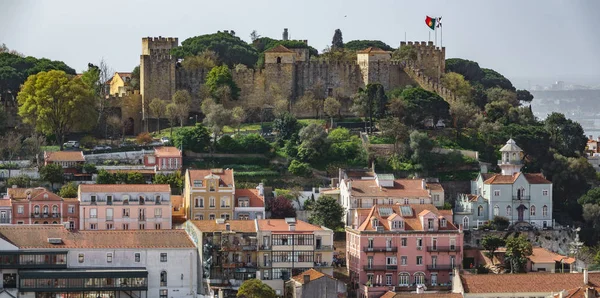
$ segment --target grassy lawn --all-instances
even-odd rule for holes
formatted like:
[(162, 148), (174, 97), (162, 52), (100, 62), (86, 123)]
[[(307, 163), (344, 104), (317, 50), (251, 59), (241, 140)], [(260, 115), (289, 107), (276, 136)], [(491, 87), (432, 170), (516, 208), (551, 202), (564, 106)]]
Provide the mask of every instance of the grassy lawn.
[(303, 125), (309, 125), (313, 123), (315, 123), (321, 125), (325, 125), (325, 124), (327, 120), (323, 119), (299, 119), (298, 122)]
[(60, 146), (42, 146), (41, 149), (43, 151), (53, 152), (58, 151), (60, 150)]

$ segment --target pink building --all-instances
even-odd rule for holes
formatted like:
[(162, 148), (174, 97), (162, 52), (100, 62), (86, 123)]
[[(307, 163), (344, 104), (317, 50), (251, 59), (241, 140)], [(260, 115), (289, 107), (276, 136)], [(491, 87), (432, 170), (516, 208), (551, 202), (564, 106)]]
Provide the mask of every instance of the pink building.
[(360, 222), (359, 227), (346, 227), (347, 266), (353, 286), (357, 287), (358, 297), (379, 297), (388, 291), (414, 291), (417, 286), (424, 285), (430, 290), (450, 290), (452, 270), (459, 267), (462, 261), (463, 232), (452, 221), (452, 212), (448, 210), (439, 210), (431, 204), (411, 204), (409, 205), (376, 205), (368, 209), (358, 209), (354, 211)]
[(84, 184), (79, 185), (78, 196), (80, 203), (80, 230), (135, 230), (172, 229), (172, 213), (171, 190), (169, 185), (156, 184), (152, 185), (146, 184)]
[(170, 146), (164, 147), (158, 147), (154, 149), (154, 154), (149, 154), (144, 157), (144, 165), (147, 167), (155, 167), (155, 172), (173, 172), (181, 169), (182, 165), (182, 153), (178, 148)]

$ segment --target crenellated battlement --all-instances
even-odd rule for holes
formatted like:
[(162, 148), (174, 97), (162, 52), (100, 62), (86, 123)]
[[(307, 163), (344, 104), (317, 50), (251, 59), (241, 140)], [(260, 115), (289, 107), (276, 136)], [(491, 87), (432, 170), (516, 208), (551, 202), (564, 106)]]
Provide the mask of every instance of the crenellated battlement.
[(173, 48), (178, 47), (178, 38), (174, 37), (164, 37), (160, 36), (158, 37), (146, 37), (142, 38), (142, 55), (164, 55), (164, 52), (155, 52), (158, 50), (164, 50), (168, 52)]

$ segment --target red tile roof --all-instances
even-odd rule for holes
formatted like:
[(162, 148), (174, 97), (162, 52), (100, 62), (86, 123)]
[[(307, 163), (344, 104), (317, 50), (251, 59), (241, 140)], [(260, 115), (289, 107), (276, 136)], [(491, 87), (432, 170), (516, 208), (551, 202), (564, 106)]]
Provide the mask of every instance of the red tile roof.
[(62, 201), (62, 198), (59, 196), (45, 189), (43, 191), (39, 192), (33, 196), (32, 195), (31, 201)]
[(395, 179), (393, 187), (378, 187), (376, 180), (351, 180), (351, 195), (357, 197), (403, 197), (401, 198), (410, 197), (429, 197), (429, 192), (425, 189), (423, 189), (422, 180), (420, 179)]
[[(544, 273), (526, 273), (524, 274), (465, 274), (460, 276), (466, 294), (467, 293), (532, 293), (555, 292), (561, 291), (565, 289), (572, 289), (583, 285), (583, 273), (556, 273), (552, 274)], [(589, 281), (591, 286), (596, 286), (600, 285), (600, 273), (589, 273)]]
[(0, 207), (12, 206), (12, 201), (9, 199), (0, 199)]
[[(50, 249), (71, 248), (195, 248), (194, 244), (184, 230), (131, 230), (123, 231), (119, 230), (103, 231), (68, 231), (61, 225), (13, 225), (11, 226), (0, 226), (0, 236), (21, 249), (37, 249), (46, 248)], [(62, 238), (62, 244), (50, 244), (47, 238)]]
[(256, 189), (236, 189), (235, 192), (235, 207), (239, 206), (238, 201), (239, 198), (248, 198), (249, 200), (249, 207), (265, 207), (265, 205), (264, 196), (260, 196), (258, 190)]
[(166, 147), (161, 147), (155, 148), (155, 156), (160, 157), (181, 157), (182, 155), (181, 151), (177, 148), (172, 146), (164, 146)]
[(550, 263), (561, 262), (561, 261), (567, 264), (571, 264), (575, 262), (575, 259), (571, 257), (567, 257), (550, 251), (544, 248), (540, 247), (532, 247), (532, 254), (528, 258), (531, 262), (536, 263)]
[(20, 200), (27, 199), (28, 194), (31, 194), (31, 198), (41, 192), (46, 191), (46, 189), (42, 187), (37, 187), (39, 188), (8, 188), (7, 191), (7, 195), (12, 199), (16, 200)]
[(169, 192), (170, 194), (171, 190), (170, 185), (166, 184), (80, 184), (78, 189), (82, 192)]
[[(426, 231), (422, 225), (419, 217), (431, 212), (438, 218), (444, 215), (432, 204), (412, 204), (410, 205), (376, 205), (372, 207), (369, 214), (366, 218), (360, 225), (357, 230), (362, 231), (374, 231), (377, 229), (372, 226), (372, 219), (376, 218), (380, 226), (384, 226), (384, 230), (389, 231), (391, 230), (389, 225), (388, 218), (393, 214), (399, 215), (404, 220), (404, 231)], [(447, 221), (447, 226), (443, 227), (439, 226), (439, 230), (459, 230), (452, 222)], [(401, 207), (410, 207), (413, 215), (407, 216), (402, 216)], [(393, 213), (382, 215), (380, 213), (380, 208), (391, 209)]]
[(266, 51), (264, 52), (267, 53), (295, 53), (284, 46), (282, 45), (277, 45), (277, 46), (273, 48)]
[(435, 191), (442, 191), (444, 190), (441, 184), (442, 183), (436, 182), (427, 182), (426, 185), (427, 189), (429, 189)]
[(458, 293), (422, 293), (418, 294), (403, 292), (396, 293), (391, 291), (388, 291), (383, 295), (379, 298), (416, 298), (414, 297), (421, 298), (462, 298), (462, 295)]
[(497, 174), (493, 175), (484, 181), (484, 184), (513, 184), (517, 180), (520, 175), (524, 175), (524, 178), (531, 184), (550, 184), (553, 183), (544, 178), (542, 174), (538, 173), (534, 174), (525, 174), (520, 172), (512, 175), (505, 175)]
[(54, 152), (45, 152), (45, 160), (54, 162), (55, 161), (71, 161), (84, 162), (85, 160), (84, 156), (82, 151), (58, 151)]
[(337, 280), (331, 276), (323, 273), (311, 268), (297, 275), (292, 277), (295, 281), (301, 284), (304, 284), (304, 276), (308, 274), (310, 278), (309, 281), (313, 281), (322, 278), (322, 277), (326, 277)]
[[(220, 186), (226, 186), (233, 185), (234, 181), (233, 170), (231, 169), (208, 169), (204, 170), (187, 170), (190, 177), (190, 182), (192, 185), (194, 180), (200, 180), (204, 181), (206, 176), (215, 175), (220, 177)], [(204, 183), (205, 188), (207, 183)]]
[(230, 228), (230, 231), (244, 233), (256, 233), (256, 226), (254, 221), (250, 220), (228, 220), (223, 223), (219, 223), (215, 220), (194, 220), (190, 222), (192, 222), (200, 231), (205, 232), (222, 232), (227, 231), (226, 224), (229, 224)]
[[(285, 219), (261, 219), (257, 220), (258, 224), (258, 229), (262, 231), (281, 232), (290, 232), (288, 223), (286, 223)], [(295, 232), (312, 232), (321, 230), (325, 230), (318, 226), (305, 222), (301, 220), (296, 220), (295, 227)]]

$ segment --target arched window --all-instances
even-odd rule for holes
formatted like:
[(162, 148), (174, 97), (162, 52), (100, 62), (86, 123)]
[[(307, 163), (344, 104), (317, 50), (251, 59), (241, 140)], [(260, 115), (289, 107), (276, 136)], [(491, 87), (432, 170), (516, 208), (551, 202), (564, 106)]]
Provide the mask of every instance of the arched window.
[(480, 218), (483, 214), (483, 206), (479, 205), (478, 208), (478, 209), (477, 213)]
[(53, 205), (52, 209), (52, 213), (54, 214), (58, 214), (58, 207), (57, 205)]
[(512, 214), (512, 208), (510, 205), (506, 207), (506, 214), (507, 216), (511, 216)]
[(167, 286), (167, 272), (165, 271), (161, 271), (160, 276), (160, 286), (163, 287)]
[(543, 215), (545, 218), (548, 214), (548, 208), (545, 204), (543, 207)]
[(425, 274), (422, 272), (418, 272), (414, 274), (414, 278), (415, 284), (420, 285), (425, 283)]
[(277, 61), (276, 59), (278, 65), (279, 64), (281, 63), (281, 57), (277, 57)]
[(463, 229), (469, 229), (469, 218), (465, 216), (463, 219)]
[(43, 212), (44, 214), (48, 214), (49, 210), (49, 207), (46, 205), (44, 205), (43, 208)]
[(398, 274), (398, 286), (409, 286), (410, 282), (410, 274), (405, 272), (403, 272)]
[(499, 206), (497, 205), (494, 206), (494, 210), (493, 212), (494, 216), (498, 216), (499, 214)]
[(530, 208), (530, 216), (535, 216), (536, 214), (536, 208), (533, 204)]
[(48, 221), (44, 221), (43, 224), (48, 224)]
[(53, 224), (58, 224), (57, 221), (53, 221), (52, 225)]
[(40, 212), (40, 207), (37, 205), (35, 205), (34, 208), (34, 212), (35, 214), (39, 214)]

